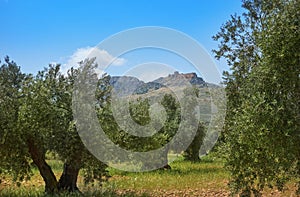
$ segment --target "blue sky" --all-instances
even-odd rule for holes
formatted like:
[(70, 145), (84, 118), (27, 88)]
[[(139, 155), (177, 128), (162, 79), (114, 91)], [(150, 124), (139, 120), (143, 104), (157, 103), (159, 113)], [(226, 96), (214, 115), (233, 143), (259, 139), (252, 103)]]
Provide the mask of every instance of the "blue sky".
[[(0, 43), (0, 55), (1, 59), (8, 54), (22, 69), (25, 72), (35, 73), (45, 67), (51, 62), (55, 62), (66, 64), (74, 54), (79, 50), (95, 46), (104, 39), (112, 35), (124, 30), (141, 26), (160, 26), (172, 28), (183, 32), (194, 38), (211, 54), (211, 50), (217, 47), (217, 43), (211, 38), (219, 29), (222, 24), (229, 18), (231, 14), (242, 12), (241, 1), (235, 0), (105, 0), (89, 0), (85, 1), (74, 0), (70, 1), (56, 0), (0, 0), (0, 18), (1, 22)], [(112, 69), (112, 74), (121, 74), (120, 69), (124, 73), (128, 66), (122, 70), (120, 66)], [(216, 62), (220, 71), (228, 69), (225, 62)], [(190, 70), (182, 65), (178, 69), (182, 72), (189, 72)], [(135, 61), (127, 61), (127, 65), (133, 62)], [(164, 58), (170, 58), (167, 54)]]

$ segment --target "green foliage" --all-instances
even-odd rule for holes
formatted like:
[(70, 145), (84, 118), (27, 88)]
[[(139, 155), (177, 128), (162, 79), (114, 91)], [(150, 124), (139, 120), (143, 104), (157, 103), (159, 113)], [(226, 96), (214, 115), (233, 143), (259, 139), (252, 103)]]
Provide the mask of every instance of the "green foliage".
[(220, 48), (215, 52), (217, 58), (225, 58), (231, 67), (232, 73), (226, 72), (227, 112), (224, 136), (228, 146), (229, 154), (227, 165), (232, 175), (231, 185), (234, 192), (242, 191), (243, 196), (250, 196), (251, 192), (258, 197), (265, 186), (271, 187), (275, 186), (282, 191), (287, 181), (293, 178), (299, 179), (299, 146), (299, 137), (300, 123), (299, 119), (300, 61), (299, 47), (300, 42), (299, 29), (299, 15), (300, 5), (299, 1), (269, 1), (247, 0), (242, 3), (246, 11), (243, 18), (235, 15), (225, 24), (214, 38), (220, 41)]
[(150, 115), (150, 105), (148, 100), (146, 99), (144, 100), (138, 99), (136, 103), (131, 102), (129, 105), (130, 106), (129, 111), (132, 118), (135, 122), (142, 126), (148, 125), (151, 120)]
[[(167, 119), (162, 128), (158, 131), (151, 127), (150, 128), (142, 127), (145, 129), (149, 129), (149, 132), (156, 132), (152, 137), (140, 137), (132, 135), (122, 129), (115, 120), (111, 108), (111, 104), (112, 103), (108, 102), (98, 109), (98, 117), (102, 128), (108, 137), (116, 144), (123, 148), (128, 149), (135, 151), (147, 151), (156, 149), (161, 147), (165, 145), (176, 132), (176, 128), (178, 128), (178, 116), (176, 111), (178, 104), (174, 98), (170, 95), (165, 95), (161, 102), (165, 108), (167, 112)], [(150, 115), (150, 104), (148, 99), (143, 99), (139, 98), (136, 100), (132, 100), (128, 99), (129, 105), (129, 114), (124, 113), (124, 119), (131, 119), (135, 121), (138, 125), (143, 126), (148, 125), (151, 120)], [(120, 111), (124, 111), (120, 108), (123, 108), (127, 106), (119, 106)], [(107, 95), (109, 98), (110, 94), (108, 91)]]
[[(7, 58), (0, 69), (0, 119), (0, 157), (0, 174), (13, 174), (15, 182), (30, 178), (32, 168), (38, 169), (45, 183), (46, 193), (56, 193), (60, 190), (77, 191), (76, 180), (81, 169), (85, 183), (101, 183), (108, 178), (106, 170), (106, 165), (99, 161), (85, 148), (77, 132), (76, 122), (73, 117), (72, 106), (76, 100), (73, 95), (79, 92), (74, 91), (75, 87), (87, 90), (86, 94), (80, 95), (74, 95), (82, 99), (87, 98), (88, 90), (95, 89), (96, 103), (85, 100), (84, 109), (96, 109), (101, 126), (110, 139), (121, 147), (135, 151), (147, 151), (160, 148), (168, 143), (174, 136), (181, 125), (185, 130), (186, 138), (191, 137), (191, 133), (196, 127), (188, 122), (197, 123), (196, 114), (194, 107), (196, 103), (197, 89), (185, 90), (186, 96), (183, 101), (178, 101), (172, 94), (165, 94), (155, 105), (163, 106), (164, 110), (158, 109), (151, 103), (151, 99), (128, 99), (129, 113), (124, 114), (125, 120), (130, 119), (147, 131), (155, 134), (150, 137), (140, 137), (130, 134), (123, 130), (115, 119), (112, 110), (110, 76), (104, 75), (99, 81), (97, 78), (97, 87), (89, 87), (89, 80), (96, 80), (93, 70), (96, 66), (93, 59), (82, 61), (79, 69), (70, 69), (66, 75), (61, 73), (60, 65), (50, 65), (35, 76), (22, 74), (19, 67)], [(53, 154), (60, 160), (63, 167), (63, 172), (58, 181), (52, 170), (57, 168), (46, 160), (46, 156), (49, 157), (49, 152)], [(203, 128), (199, 126), (198, 130), (202, 135), (196, 134), (195, 142), (191, 147), (193, 154), (198, 151), (202, 141)], [(149, 160), (160, 159), (167, 162), (168, 148), (161, 155), (148, 158)], [(183, 110), (190, 115), (185, 117), (185, 121), (181, 123)], [(83, 115), (88, 117), (91, 110), (82, 110)], [(165, 113), (165, 120), (161, 120), (161, 113)], [(127, 106), (118, 106), (121, 112)], [(86, 127), (94, 127), (87, 123)], [(182, 102), (184, 107), (180, 106), (180, 102)]]
[(30, 163), (29, 156), (26, 149), (26, 145), (23, 140), (18, 127), (17, 123), (19, 116), (19, 108), (21, 104), (20, 100), (24, 97), (22, 92), (22, 88), (26, 85), (24, 82), (27, 76), (20, 71), (20, 67), (18, 67), (16, 63), (12, 61), (6, 56), (5, 61), (0, 68), (0, 159), (0, 174), (12, 174), (15, 181), (21, 181), (24, 179), (28, 179), (31, 173), (30, 168)]
[[(181, 121), (181, 109), (179, 103), (172, 94), (166, 94), (159, 98), (159, 104), (164, 111), (154, 111), (160, 109), (150, 108), (150, 104), (151, 100), (147, 98), (143, 99), (141, 97), (134, 99), (129, 97), (121, 98), (130, 104), (129, 105), (123, 104), (116, 106), (117, 113), (122, 114), (122, 120), (116, 121), (112, 111), (112, 104), (110, 101), (110, 90), (107, 93), (107, 102), (98, 108), (98, 116), (101, 127), (109, 138), (116, 144), (125, 149), (137, 152), (137, 151), (141, 152), (153, 150), (163, 147), (172, 139), (177, 132)], [(139, 137), (137, 132), (136, 136), (129, 133), (130, 126), (126, 120), (131, 120), (143, 129), (143, 132), (151, 133), (155, 133), (148, 137)], [(168, 148), (166, 148), (166, 152), (162, 153), (160, 158), (164, 161), (167, 161)], [(165, 113), (165, 120), (162, 120), (162, 113)], [(126, 125), (125, 130), (121, 125), (122, 124)], [(130, 108), (126, 114), (126, 107)], [(176, 149), (171, 151), (177, 151)]]
[[(75, 127), (72, 112), (72, 98), (74, 83), (79, 70), (70, 69), (67, 75), (63, 75), (60, 71), (60, 65), (52, 65), (40, 72), (35, 76), (30, 75), (26, 76), (20, 72), (20, 68), (6, 57), (5, 62), (0, 69), (0, 81), (1, 87), (0, 92), (1, 96), (0, 105), (1, 110), (0, 115), (2, 121), (0, 125), (0, 154), (1, 158), (0, 165), (0, 174), (13, 174), (16, 180), (21, 181), (31, 175), (31, 162), (38, 168), (46, 184), (46, 192), (57, 192), (57, 182), (51, 168), (46, 161), (46, 152), (51, 151), (57, 154), (62, 161), (71, 169), (76, 170), (70, 183), (75, 183), (75, 188), (79, 170), (84, 169), (86, 182), (96, 179), (101, 181), (106, 174), (106, 165), (100, 162), (86, 150), (80, 139)], [(62, 176), (63, 176), (72, 172), (66, 172)]]

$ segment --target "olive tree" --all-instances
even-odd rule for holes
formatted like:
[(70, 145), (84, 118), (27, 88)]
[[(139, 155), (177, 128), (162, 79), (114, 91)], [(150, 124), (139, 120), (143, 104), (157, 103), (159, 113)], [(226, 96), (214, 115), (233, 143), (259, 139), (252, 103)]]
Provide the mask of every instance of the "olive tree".
[(13, 175), (14, 180), (19, 182), (25, 178), (29, 178), (30, 172), (30, 156), (27, 150), (26, 142), (24, 142), (22, 138), (18, 129), (17, 123), (19, 118), (19, 108), (21, 104), (20, 100), (23, 96), (22, 89), (24, 85), (25, 78), (29, 77), (22, 73), (19, 66), (14, 62), (9, 59), (9, 57), (6, 57), (4, 62), (0, 68), (0, 158), (1, 156), (0, 165), (0, 171), (1, 175), (5, 174), (9, 174)]
[[(2, 157), (0, 164), (0, 168), (2, 172), (15, 175), (16, 180), (23, 180), (25, 176), (29, 178), (32, 173), (30, 169), (34, 166), (37, 167), (45, 183), (45, 191), (48, 193), (57, 193), (61, 191), (78, 191), (77, 184), (77, 179), (80, 169), (83, 169), (85, 181), (89, 182), (97, 179), (101, 182), (106, 173), (106, 166), (87, 151), (80, 139), (76, 129), (72, 113), (72, 98), (74, 82), (79, 71), (71, 68), (66, 76), (60, 72), (60, 65), (52, 65), (40, 72), (35, 76), (30, 75), (26, 76), (21, 73), (19, 67), (13, 62), (6, 58), (6, 63), (2, 66), (0, 71), (1, 91), (1, 116), (6, 119), (1, 123), (1, 148), (0, 153)], [(45, 155), (47, 151), (56, 152), (64, 163), (64, 167), (61, 177), (57, 180), (51, 168), (47, 163)], [(94, 63), (93, 62), (88, 60), (81, 63), (89, 65)], [(34, 165), (30, 165), (32, 160)]]
[(300, 126), (299, 115), (299, 89), (300, 60), (297, 48), (300, 42), (299, 31), (299, 14), (300, 2), (295, 0), (287, 1), (277, 0), (273, 1), (245, 0), (242, 5), (246, 10), (243, 16), (233, 16), (225, 24), (214, 38), (220, 42), (219, 49), (215, 51), (216, 57), (226, 59), (231, 68), (231, 72), (225, 72), (227, 96), (227, 110), (224, 136), (228, 146), (229, 154), (227, 161), (227, 166), (231, 173), (231, 180), (230, 185), (234, 192), (240, 192), (244, 196), (250, 196), (252, 192), (257, 197), (266, 186), (271, 187), (275, 186), (282, 191), (286, 182), (292, 178), (299, 178), (299, 130)]

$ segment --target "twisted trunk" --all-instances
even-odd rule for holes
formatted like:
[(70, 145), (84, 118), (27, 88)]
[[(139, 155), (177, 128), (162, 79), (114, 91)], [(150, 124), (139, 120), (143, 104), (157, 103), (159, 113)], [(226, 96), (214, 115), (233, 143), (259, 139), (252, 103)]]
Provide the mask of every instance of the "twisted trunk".
[(65, 163), (63, 167), (63, 172), (59, 180), (58, 187), (59, 190), (62, 190), (72, 192), (79, 192), (79, 190), (77, 186), (77, 178), (79, 173), (80, 167), (77, 167), (79, 166), (73, 164), (69, 164)]
[(57, 181), (57, 180), (50, 166), (46, 163), (45, 158), (45, 152), (43, 148), (44, 147), (39, 146), (33, 139), (34, 138), (29, 138), (27, 141), (29, 152), (34, 163), (38, 168), (41, 175), (45, 183), (45, 192), (49, 194), (54, 194), (58, 192)]

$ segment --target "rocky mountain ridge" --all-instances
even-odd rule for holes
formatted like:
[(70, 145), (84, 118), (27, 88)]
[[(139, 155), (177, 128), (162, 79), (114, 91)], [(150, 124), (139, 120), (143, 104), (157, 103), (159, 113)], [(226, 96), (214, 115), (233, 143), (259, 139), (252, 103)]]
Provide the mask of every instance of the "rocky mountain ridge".
[(147, 83), (135, 77), (129, 76), (112, 76), (110, 80), (110, 84), (114, 87), (115, 91), (121, 96), (133, 94), (144, 94), (154, 90), (157, 90), (164, 87), (171, 86), (179, 86), (193, 85), (199, 87), (207, 87), (209, 84), (204, 81), (203, 78), (197, 76), (197, 74), (192, 72), (193, 73), (180, 73), (177, 71), (165, 77), (161, 77), (153, 81)]

